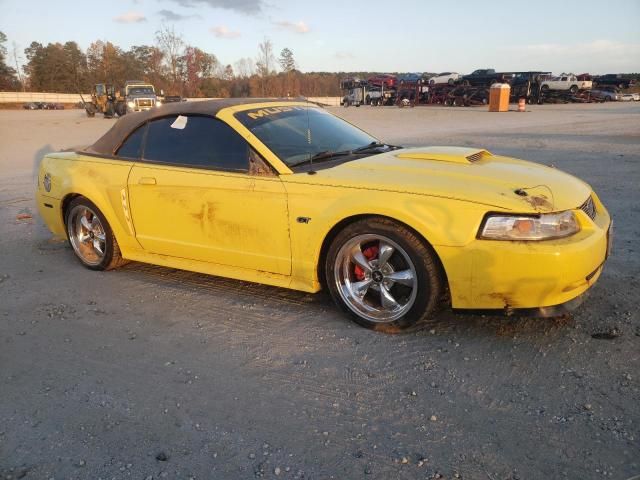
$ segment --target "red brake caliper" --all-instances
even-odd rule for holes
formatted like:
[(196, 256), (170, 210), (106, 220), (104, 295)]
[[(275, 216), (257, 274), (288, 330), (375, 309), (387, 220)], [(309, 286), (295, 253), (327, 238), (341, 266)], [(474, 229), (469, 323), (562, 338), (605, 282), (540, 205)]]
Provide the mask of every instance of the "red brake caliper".
[[(362, 251), (365, 258), (370, 261), (378, 257), (379, 250), (379, 246), (371, 246)], [(363, 269), (359, 265), (355, 264), (354, 267), (354, 275), (358, 281), (363, 281), (365, 278), (365, 273)]]

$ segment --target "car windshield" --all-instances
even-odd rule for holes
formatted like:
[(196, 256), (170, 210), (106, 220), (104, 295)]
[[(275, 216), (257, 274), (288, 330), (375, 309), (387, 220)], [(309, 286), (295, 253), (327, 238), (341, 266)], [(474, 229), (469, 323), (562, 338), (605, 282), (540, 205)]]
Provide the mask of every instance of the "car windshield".
[(259, 108), (243, 111), (236, 113), (235, 117), (286, 164), (290, 167), (323, 153), (344, 152), (364, 147), (378, 141), (375, 138), (337, 117), (326, 112), (320, 108), (294, 105)]
[(129, 94), (134, 95), (145, 95), (150, 94), (148, 95), (153, 95), (154, 93), (153, 87), (149, 86), (137, 86), (135, 87), (130, 87), (128, 91), (129, 91)]

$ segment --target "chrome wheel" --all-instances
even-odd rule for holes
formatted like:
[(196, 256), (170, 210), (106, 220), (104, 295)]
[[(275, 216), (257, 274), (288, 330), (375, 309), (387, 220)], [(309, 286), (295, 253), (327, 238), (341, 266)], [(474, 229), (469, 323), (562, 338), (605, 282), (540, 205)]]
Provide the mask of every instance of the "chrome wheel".
[(384, 236), (376, 234), (364, 234), (353, 237), (343, 244), (335, 258), (334, 277), (337, 290), (345, 304), (356, 314), (372, 322), (383, 323), (395, 321), (405, 315), (415, 303), (418, 288), (416, 269), (407, 252), (394, 241)]
[(92, 209), (84, 205), (75, 205), (69, 213), (67, 224), (68, 235), (72, 246), (75, 252), (82, 261), (88, 265), (92, 266), (96, 266), (100, 264), (104, 258), (106, 247), (106, 236), (104, 228), (99, 218)]

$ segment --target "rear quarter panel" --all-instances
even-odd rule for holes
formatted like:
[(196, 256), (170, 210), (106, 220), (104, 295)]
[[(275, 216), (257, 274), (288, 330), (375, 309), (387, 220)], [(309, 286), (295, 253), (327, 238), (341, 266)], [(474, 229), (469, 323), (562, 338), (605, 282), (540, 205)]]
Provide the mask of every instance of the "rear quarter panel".
[[(133, 162), (84, 155), (73, 152), (64, 152), (46, 155), (40, 165), (38, 183), (37, 200), (40, 211), (47, 210), (43, 216), (45, 222), (52, 232), (59, 235), (64, 235), (64, 204), (73, 196), (80, 195), (89, 199), (97, 206), (106, 218), (125, 254), (128, 248), (139, 248), (130, 218), (127, 191), (127, 179)], [(51, 179), (51, 188), (48, 193), (44, 188), (44, 175), (49, 175)], [(47, 203), (53, 207), (44, 207), (44, 203)]]

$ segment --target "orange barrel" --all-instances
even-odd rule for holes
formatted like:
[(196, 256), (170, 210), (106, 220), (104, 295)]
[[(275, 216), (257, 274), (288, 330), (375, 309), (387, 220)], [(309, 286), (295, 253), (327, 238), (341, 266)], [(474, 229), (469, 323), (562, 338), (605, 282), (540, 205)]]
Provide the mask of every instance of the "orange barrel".
[(509, 107), (510, 86), (507, 84), (498, 83), (494, 83), (490, 88), (489, 109), (490, 112), (504, 112), (508, 111)]
[(526, 109), (525, 104), (525, 100), (524, 98), (520, 98), (518, 102), (518, 112), (525, 112)]

